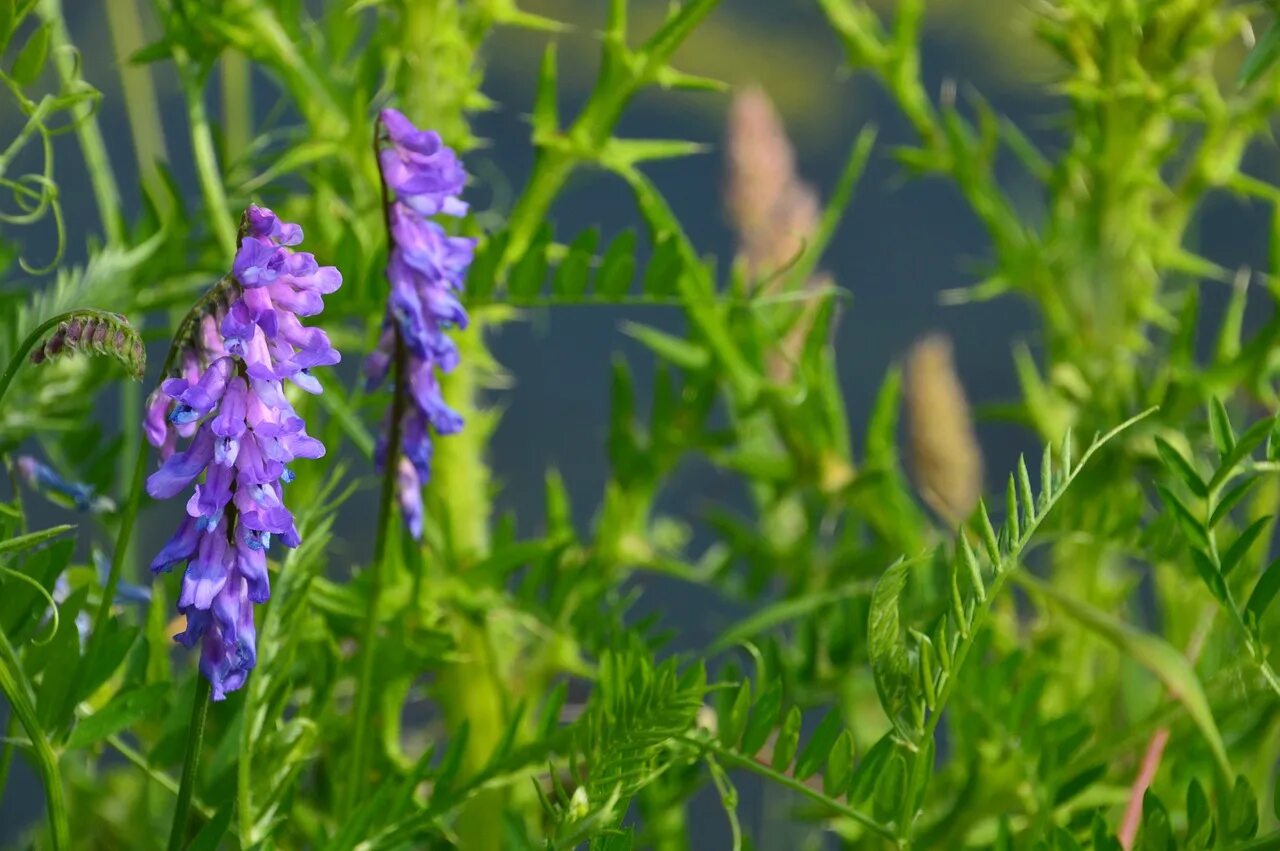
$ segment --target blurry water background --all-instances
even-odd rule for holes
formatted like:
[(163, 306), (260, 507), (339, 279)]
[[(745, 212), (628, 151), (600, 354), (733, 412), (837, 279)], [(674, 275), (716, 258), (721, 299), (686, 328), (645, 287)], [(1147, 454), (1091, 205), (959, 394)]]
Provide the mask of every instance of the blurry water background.
[[(877, 148), (823, 265), (849, 293), (835, 340), (851, 425), (858, 436), (883, 373), (924, 332), (941, 329), (954, 338), (957, 364), (976, 409), (1016, 398), (1018, 390), (1010, 355), (1015, 340), (1038, 350), (1035, 320), (1024, 305), (1008, 297), (988, 304), (941, 306), (938, 293), (980, 280), (988, 247), (984, 231), (951, 186), (940, 180), (910, 180), (892, 158), (892, 146), (914, 140), (893, 104), (872, 82), (849, 75), (837, 40), (813, 0), (726, 0), (682, 51), (676, 65), (735, 84), (761, 83), (775, 100), (789, 128), (803, 176), (825, 196), (857, 131), (868, 122), (881, 128)], [(575, 500), (578, 524), (590, 523), (605, 476), (603, 441), (607, 422), (610, 359), (619, 351), (631, 359), (641, 400), (652, 375), (652, 357), (618, 330), (624, 317), (677, 328), (674, 310), (583, 307), (530, 312), (494, 333), (491, 349), (516, 382), (492, 400), (506, 410), (492, 446), (492, 467), (504, 488), (498, 507), (513, 509), (531, 529), (542, 515), (543, 473), (559, 468)], [(930, 91), (938, 94), (947, 80), (977, 90), (1045, 147), (1056, 150), (1055, 103), (1043, 85), (1055, 74), (1049, 56), (1035, 43), (1027, 0), (938, 0), (929, 4), (923, 59)], [(721, 141), (728, 98), (719, 94), (657, 93), (642, 95), (625, 114), (618, 135), (699, 140), (713, 147), (701, 156), (660, 163), (649, 168), (700, 250), (730, 261), (733, 246), (723, 210)], [(489, 46), (486, 91), (497, 107), (475, 117), (474, 128), (490, 145), (469, 155), (467, 164), (501, 208), (520, 187), (532, 159), (527, 120), (544, 36), (521, 31), (499, 32)], [(66, 3), (73, 39), (83, 51), (85, 77), (104, 92), (99, 117), (131, 212), (140, 204), (121, 92), (103, 11), (104, 0)], [(522, 0), (522, 7), (575, 25), (560, 38), (562, 109), (572, 111), (594, 78), (603, 5), (599, 0)], [(637, 614), (660, 611), (664, 625), (678, 634), (674, 649), (703, 645), (736, 615), (708, 592), (663, 578), (646, 577)], [(1199, 224), (1200, 252), (1227, 266), (1266, 267), (1268, 225), (1263, 211), (1222, 196)], [(598, 224), (605, 236), (641, 222), (626, 186), (602, 173), (577, 178), (554, 211), (559, 234)], [(66, 264), (83, 261), (85, 238), (97, 228), (96, 214), (74, 135), (58, 136), (57, 173), (70, 234)], [(708, 467), (692, 465), (678, 473), (664, 497), (664, 511), (696, 518), (709, 504), (738, 504), (740, 497)], [(43, 812), (38, 780), (19, 759), (0, 804), (0, 848), (8, 845)], [(199, 201), (175, 74), (156, 74), (175, 174), (196, 207)], [(1000, 481), (1034, 441), (1019, 427), (980, 417), (978, 428), (990, 480)], [(334, 551), (337, 564), (366, 556), (375, 500), (356, 500), (345, 506)], [(797, 847), (776, 825), (762, 829), (762, 821), (786, 814), (776, 802), (762, 802), (758, 785), (742, 782), (743, 819), (765, 849)], [(693, 848), (726, 848), (728, 833), (714, 793), (700, 798), (694, 818)], [(168, 536), (168, 520), (143, 514), (137, 540), (141, 552), (151, 551)], [(1249, 171), (1274, 181), (1275, 151), (1253, 151)], [(640, 24), (659, 20), (666, 0), (631, 0)], [(264, 79), (255, 109), (264, 115), (275, 97)], [(1225, 288), (1205, 297), (1211, 315), (1224, 302)], [(1022, 197), (1029, 221), (1039, 218), (1029, 187)], [(32, 243), (25, 254), (49, 257), (52, 248)], [(1254, 299), (1247, 325), (1257, 323), (1262, 299)], [(51, 234), (22, 232), (22, 237), (52, 241)], [(104, 422), (116, 422), (115, 412), (104, 406)]]

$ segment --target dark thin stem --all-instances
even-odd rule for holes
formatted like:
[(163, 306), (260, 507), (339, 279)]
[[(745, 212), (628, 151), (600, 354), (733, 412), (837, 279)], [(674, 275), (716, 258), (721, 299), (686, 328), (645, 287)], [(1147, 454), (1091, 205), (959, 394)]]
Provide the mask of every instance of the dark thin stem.
[(384, 467), (373, 559), (371, 564), (367, 608), (361, 643), (361, 655), (356, 708), (352, 768), (341, 813), (349, 813), (353, 807), (366, 770), (369, 731), (372, 723), (373, 678), (380, 602), (388, 539), (392, 533), (392, 524), (396, 515), (395, 496), (401, 435), (401, 425), (406, 399), (405, 355), (402, 337), (396, 327), (393, 371), (395, 386)]
[(183, 838), (192, 803), (199, 759), (210, 700), (211, 685), (201, 673), (196, 674), (196, 690), (189, 729), (183, 767), (168, 845), (168, 851), (179, 851), (183, 846)]
[[(339, 817), (352, 812), (367, 769), (369, 729), (372, 723), (373, 683), (380, 602), (385, 563), (393, 520), (396, 514), (395, 496), (401, 437), (401, 422), (406, 404), (407, 384), (407, 359), (402, 335), (398, 324), (393, 321), (394, 355), (391, 370), (394, 388), (375, 538), (373, 559), (369, 569), (368, 601), (361, 641), (361, 651), (354, 720), (355, 724), (351, 771), (339, 809)], [(390, 207), (387, 187), (384, 180), (381, 186), (385, 230), (390, 235)], [(380, 122), (375, 128), (374, 146), (375, 160), (378, 151), (381, 128)]]

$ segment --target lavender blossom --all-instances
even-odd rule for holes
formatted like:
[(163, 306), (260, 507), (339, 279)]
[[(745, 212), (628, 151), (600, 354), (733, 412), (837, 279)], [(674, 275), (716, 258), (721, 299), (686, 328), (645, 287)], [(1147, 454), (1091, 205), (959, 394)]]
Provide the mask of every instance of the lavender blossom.
[[(167, 571), (180, 562), (187, 563), (178, 605), (188, 624), (177, 640), (189, 647), (201, 642), (201, 671), (212, 685), (214, 701), (241, 687), (256, 661), (256, 635), (252, 604), (266, 602), (270, 593), (265, 555), (273, 535), (292, 548), (301, 542), (292, 515), (283, 502), (283, 485), (293, 478), (287, 465), (297, 458), (319, 458), (325, 453), (322, 443), (306, 434), (305, 425), (285, 396), (282, 382), (289, 381), (307, 393), (321, 392), (309, 369), (336, 364), (341, 358), (321, 329), (303, 327), (298, 317), (314, 315), (323, 309), (322, 297), (339, 288), (342, 278), (335, 267), (319, 267), (312, 254), (289, 249), (303, 240), (299, 226), (280, 222), (270, 210), (252, 205), (245, 214), (242, 237), (223, 298), (214, 298), (178, 355), (177, 376), (168, 378), (148, 401), (144, 430), (149, 441), (159, 449), (164, 463), (147, 480), (148, 493), (159, 500), (174, 497), (196, 482), (182, 525), (151, 563), (152, 572)], [(190, 442), (178, 452), (178, 437)]]
[[(421, 487), (430, 477), (432, 452), (431, 433), (452, 434), (463, 428), (462, 418), (443, 401), (438, 375), (453, 370), (458, 362), (458, 349), (445, 332), (450, 327), (466, 328), (468, 317), (458, 297), (474, 252), (475, 240), (448, 235), (429, 215), (465, 216), (467, 205), (459, 197), (467, 176), (455, 153), (432, 131), (419, 130), (395, 109), (384, 109), (379, 119), (386, 144), (378, 154), (384, 186), (396, 195), (386, 211), (391, 243), (387, 274), (391, 289), (379, 343), (364, 365), (369, 388), (381, 385), (395, 366), (398, 346), (403, 346), (403, 374), (393, 379), (404, 382), (406, 402), (399, 426), (401, 458), (396, 462), (396, 483), (399, 502), (410, 535), (419, 540), (423, 527)], [(389, 414), (375, 459), (381, 469), (388, 463)]]

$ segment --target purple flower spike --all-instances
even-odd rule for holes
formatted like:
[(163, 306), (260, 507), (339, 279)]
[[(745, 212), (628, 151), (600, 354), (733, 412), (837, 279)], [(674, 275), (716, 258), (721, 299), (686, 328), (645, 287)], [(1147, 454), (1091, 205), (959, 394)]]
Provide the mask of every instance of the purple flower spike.
[[(420, 540), (423, 530), (422, 484), (429, 479), (432, 453), (431, 434), (452, 434), (463, 428), (462, 418), (445, 403), (440, 391), (439, 373), (452, 371), (458, 363), (457, 348), (444, 332), (451, 327), (466, 328), (468, 317), (458, 297), (474, 253), (474, 239), (450, 236), (441, 225), (427, 217), (434, 215), (464, 216), (468, 207), (459, 197), (468, 178), (457, 156), (434, 132), (418, 129), (401, 112), (385, 108), (379, 115), (380, 140), (386, 143), (378, 155), (384, 185), (396, 195), (388, 210), (391, 250), (387, 270), (390, 294), (379, 342), (363, 367), (369, 389), (382, 385), (396, 364), (397, 338), (404, 352), (395, 381), (402, 382), (407, 402), (400, 425), (401, 443), (396, 469), (396, 484), (402, 516), (411, 535)], [(376, 452), (378, 466), (384, 470), (388, 462), (385, 433)]]
[[(160, 450), (162, 465), (147, 479), (147, 492), (157, 499), (173, 498), (194, 484), (183, 523), (150, 564), (155, 573), (186, 563), (178, 606), (188, 625), (176, 639), (189, 648), (201, 643), (200, 671), (211, 682), (214, 701), (241, 687), (257, 661), (253, 605), (270, 599), (266, 553), (273, 535), (290, 547), (301, 543), (292, 515), (283, 502), (283, 485), (293, 478), (286, 465), (297, 458), (321, 458), (324, 446), (306, 434), (305, 425), (284, 394), (283, 378), (313, 394), (322, 391), (309, 369), (336, 364), (341, 358), (323, 331), (303, 326), (297, 315), (312, 315), (324, 308), (321, 296), (339, 288), (342, 276), (332, 267), (319, 267), (312, 255), (289, 249), (303, 238), (300, 226), (279, 221), (269, 209), (253, 206), (247, 212), (230, 282), (201, 319), (197, 334), (181, 349), (178, 368), (148, 400), (143, 429), (149, 441)], [(188, 446), (177, 452), (178, 437), (190, 438)]]

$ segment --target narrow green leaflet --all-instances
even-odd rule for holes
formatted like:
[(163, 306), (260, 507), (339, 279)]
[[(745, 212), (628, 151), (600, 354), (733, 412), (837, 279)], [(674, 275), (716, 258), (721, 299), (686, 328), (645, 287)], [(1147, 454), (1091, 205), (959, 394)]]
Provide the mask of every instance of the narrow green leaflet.
[(1234, 776), (1224, 743), (1203, 688), (1191, 665), (1183, 655), (1162, 639), (1139, 630), (1023, 572), (1016, 577), (1017, 581), (1114, 645), (1159, 678), (1174, 697), (1182, 703), (1210, 748), (1218, 768), (1227, 777)]

